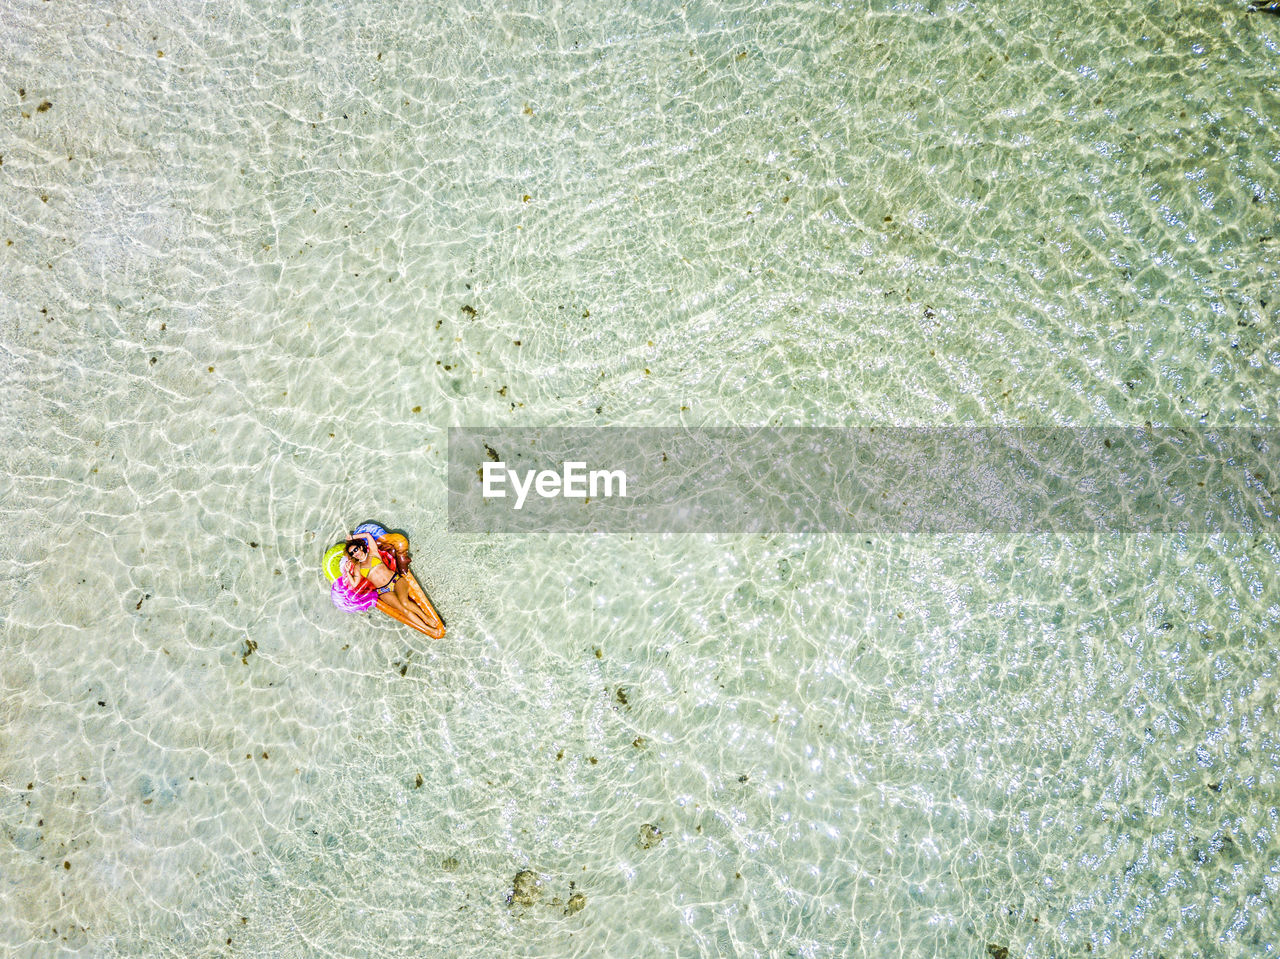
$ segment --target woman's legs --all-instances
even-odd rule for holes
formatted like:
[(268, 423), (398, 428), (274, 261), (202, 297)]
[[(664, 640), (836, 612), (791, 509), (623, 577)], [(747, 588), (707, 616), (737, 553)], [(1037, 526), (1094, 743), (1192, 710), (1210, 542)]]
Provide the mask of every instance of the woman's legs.
[(386, 602), (388, 606), (403, 614), (415, 624), (430, 630), (432, 625), (424, 619), (414, 604), (404, 601), (400, 594), (403, 581), (397, 581), (396, 588), (380, 595), (379, 599)]
[(427, 615), (427, 611), (421, 607), (411, 594), (407, 578), (403, 576), (396, 581), (395, 590), (397, 597), (406, 608), (412, 610), (412, 614), (420, 620), (430, 630), (434, 631), (436, 628)]

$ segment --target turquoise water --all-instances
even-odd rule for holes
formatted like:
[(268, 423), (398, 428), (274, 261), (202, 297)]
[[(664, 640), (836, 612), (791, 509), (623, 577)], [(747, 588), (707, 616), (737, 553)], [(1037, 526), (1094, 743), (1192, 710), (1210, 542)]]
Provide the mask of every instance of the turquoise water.
[[(0, 22), (0, 371), (4, 386), (0, 529), (9, 548), (10, 589), (0, 604), (0, 954), (7, 956), (948, 956), (1254, 956), (1275, 953), (1279, 867), (1276, 531), (1237, 525), (1209, 538), (1108, 533), (1087, 541), (1040, 536), (465, 537), (446, 530), (445, 433), (449, 425), (1125, 425), (1274, 427), (1277, 385), (1280, 21), (1226, 4), (655, 4), (17, 3)], [(347, 616), (330, 607), (317, 561), (344, 528), (371, 517), (410, 531), (421, 576), (451, 628), (437, 644), (381, 618)], [(540, 884), (507, 905), (521, 870)]]

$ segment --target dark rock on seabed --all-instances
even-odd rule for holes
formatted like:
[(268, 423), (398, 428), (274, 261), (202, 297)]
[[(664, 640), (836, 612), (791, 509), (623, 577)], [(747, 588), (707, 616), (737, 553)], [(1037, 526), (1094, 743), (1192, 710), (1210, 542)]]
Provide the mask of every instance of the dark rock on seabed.
[(531, 870), (522, 870), (515, 875), (513, 882), (513, 889), (507, 900), (509, 905), (530, 906), (536, 904), (541, 896), (542, 892), (537, 874)]

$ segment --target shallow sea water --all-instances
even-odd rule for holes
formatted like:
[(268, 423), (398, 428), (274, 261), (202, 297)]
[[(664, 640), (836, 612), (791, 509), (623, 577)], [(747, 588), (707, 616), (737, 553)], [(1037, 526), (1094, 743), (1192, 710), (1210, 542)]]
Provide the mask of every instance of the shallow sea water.
[[(0, 21), (0, 524), (11, 580), (0, 606), (0, 956), (76, 956), (1237, 957), (1275, 954), (1280, 867), (1276, 529), (1226, 525), (1209, 538), (1113, 532), (1083, 542), (1053, 536), (460, 537), (445, 530), (445, 430), (451, 425), (1276, 425), (1280, 22), (1232, 4), (525, 4), (16, 2)], [(389, 621), (331, 609), (317, 562), (342, 529), (370, 517), (406, 529), (450, 637), (435, 644)], [(538, 873), (539, 902), (507, 905), (516, 873)]]

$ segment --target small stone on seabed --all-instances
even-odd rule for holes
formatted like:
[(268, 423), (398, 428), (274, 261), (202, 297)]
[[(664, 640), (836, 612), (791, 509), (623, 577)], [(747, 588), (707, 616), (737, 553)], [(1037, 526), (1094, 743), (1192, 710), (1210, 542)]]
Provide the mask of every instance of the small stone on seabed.
[(574, 893), (568, 900), (565, 911), (565, 915), (572, 915), (582, 910), (586, 904), (586, 898), (584, 894), (580, 893)]
[(522, 870), (515, 875), (513, 882), (513, 889), (508, 899), (508, 903), (523, 906), (534, 905), (540, 897), (542, 890), (536, 873), (531, 870)]
[(663, 841), (664, 837), (659, 827), (646, 823), (640, 827), (639, 845), (645, 849), (649, 849)]

